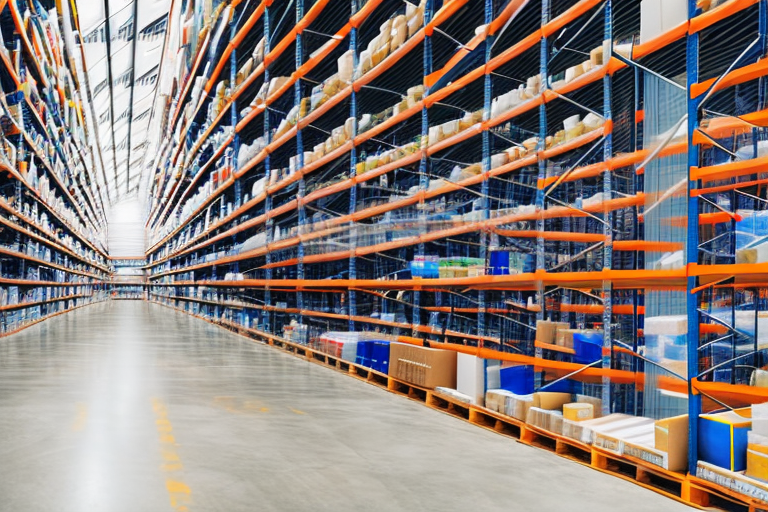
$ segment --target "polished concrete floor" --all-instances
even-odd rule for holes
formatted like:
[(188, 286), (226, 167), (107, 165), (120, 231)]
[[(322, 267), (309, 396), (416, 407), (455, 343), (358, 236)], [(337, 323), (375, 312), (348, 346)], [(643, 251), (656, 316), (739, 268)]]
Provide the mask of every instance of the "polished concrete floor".
[(674, 511), (688, 508), (634, 485), (502, 437), (348, 377), (231, 334), (209, 324), (155, 304), (120, 301), (91, 306), (50, 320), (0, 341), (0, 511), (26, 512), (299, 511), (580, 511)]

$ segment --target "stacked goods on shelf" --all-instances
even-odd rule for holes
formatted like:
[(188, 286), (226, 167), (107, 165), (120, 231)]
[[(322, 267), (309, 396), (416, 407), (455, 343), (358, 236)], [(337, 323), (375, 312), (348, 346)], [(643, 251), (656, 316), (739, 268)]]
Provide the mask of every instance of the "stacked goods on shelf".
[(88, 101), (81, 92), (77, 69), (70, 56), (74, 50), (65, 44), (56, 10), (46, 11), (38, 3), (20, 0), (3, 4), (4, 19), (0, 36), (0, 125), (0, 166), (3, 171), (0, 181), (0, 320), (0, 333), (8, 334), (49, 317), (107, 298), (103, 285), (110, 271), (105, 250), (105, 230), (106, 220), (101, 188), (92, 178), (96, 173), (83, 113)]
[[(379, 372), (495, 415), (633, 462), (680, 473), (696, 469), (706, 449), (688, 452), (684, 426), (718, 412), (718, 403), (736, 406), (758, 401), (761, 393), (745, 386), (765, 365), (763, 347), (765, 244), (765, 114), (757, 81), (767, 73), (756, 46), (736, 61), (767, 23), (764, 7), (737, 0), (699, 3), (687, 18), (687, 2), (623, 1), (506, 2), (446, 1), (435, 11), (430, 4), (373, 0), (361, 5), (259, 3), (235, 7), (231, 53), (216, 51), (208, 72), (196, 64), (197, 47), (179, 69), (179, 84), (199, 83), (210, 97), (180, 86), (168, 117), (175, 140), (154, 171), (148, 257), (150, 298), (263, 339), (290, 341)], [(716, 34), (734, 32), (733, 45), (719, 49)], [(540, 403), (545, 393), (562, 393), (562, 403)], [(376, 349), (387, 350), (389, 366), (377, 366)], [(235, 87), (221, 85), (235, 74)], [(689, 384), (702, 393), (689, 396)]]

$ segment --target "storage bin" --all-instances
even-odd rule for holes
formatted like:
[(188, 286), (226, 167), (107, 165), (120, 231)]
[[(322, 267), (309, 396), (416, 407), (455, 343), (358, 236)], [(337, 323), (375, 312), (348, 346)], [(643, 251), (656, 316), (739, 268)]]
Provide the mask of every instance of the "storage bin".
[(602, 355), (603, 336), (603, 332), (594, 332), (586, 333), (582, 332), (580, 333), (574, 333), (573, 338), (575, 354), (575, 361), (582, 364), (589, 364), (601, 359)]
[(374, 340), (371, 352), (371, 369), (381, 373), (388, 374), (390, 347), (390, 342), (386, 341)]
[(500, 369), (500, 388), (507, 390), (519, 395), (526, 395), (534, 392), (534, 374), (532, 366), (524, 365), (513, 366)]
[(747, 409), (700, 415), (698, 419), (698, 459), (732, 471), (742, 471), (746, 469), (746, 457), (748, 441), (748, 433), (751, 428), (751, 411)]

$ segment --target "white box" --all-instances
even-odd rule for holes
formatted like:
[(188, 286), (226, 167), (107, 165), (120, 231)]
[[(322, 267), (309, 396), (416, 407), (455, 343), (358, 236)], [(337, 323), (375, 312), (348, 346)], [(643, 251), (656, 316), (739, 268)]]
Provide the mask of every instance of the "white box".
[(664, 0), (659, 3), (663, 5), (663, 14), (661, 18), (662, 33), (667, 32), (673, 29), (679, 25), (687, 21), (688, 17), (688, 4), (687, 0)]
[(485, 392), (485, 359), (479, 358), (475, 356), (459, 352), (457, 355), (457, 381), (456, 389), (458, 392), (468, 396), (472, 399), (472, 404), (482, 404)]
[(644, 43), (655, 38), (663, 33), (662, 22), (662, 0), (642, 0), (640, 5), (641, 13), (640, 42)]

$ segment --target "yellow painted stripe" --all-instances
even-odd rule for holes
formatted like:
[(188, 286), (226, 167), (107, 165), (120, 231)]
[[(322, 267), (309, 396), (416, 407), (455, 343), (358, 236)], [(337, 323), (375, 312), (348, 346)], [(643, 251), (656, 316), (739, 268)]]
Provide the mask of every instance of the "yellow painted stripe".
[(176, 512), (188, 512), (192, 503), (191, 490), (182, 480), (179, 472), (183, 470), (183, 465), (177, 452), (175, 438), (173, 434), (173, 426), (167, 416), (167, 408), (158, 398), (152, 398), (152, 406), (157, 418), (155, 422), (161, 449), (161, 456), (164, 462), (160, 467), (162, 471), (168, 474), (166, 478), (166, 486), (171, 506)]

